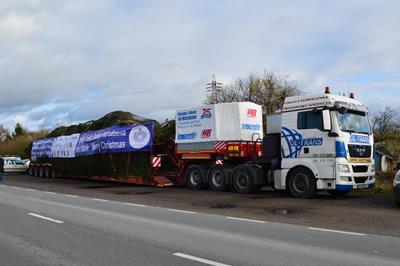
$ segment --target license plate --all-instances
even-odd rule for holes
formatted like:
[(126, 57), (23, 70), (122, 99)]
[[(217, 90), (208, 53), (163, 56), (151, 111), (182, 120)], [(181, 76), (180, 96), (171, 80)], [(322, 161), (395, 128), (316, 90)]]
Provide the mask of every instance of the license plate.
[(368, 188), (368, 184), (360, 184), (356, 186), (358, 187), (356, 188), (360, 189), (364, 188)]

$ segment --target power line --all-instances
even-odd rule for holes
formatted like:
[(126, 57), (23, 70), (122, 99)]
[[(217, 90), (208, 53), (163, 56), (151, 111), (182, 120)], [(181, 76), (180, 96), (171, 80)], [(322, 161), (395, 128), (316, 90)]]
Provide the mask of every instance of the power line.
[(218, 103), (218, 95), (223, 86), (223, 84), (219, 82), (216, 81), (216, 79), (215, 75), (212, 76), (212, 80), (211, 82), (206, 84), (206, 91), (209, 92), (211, 91), (211, 102), (214, 103)]

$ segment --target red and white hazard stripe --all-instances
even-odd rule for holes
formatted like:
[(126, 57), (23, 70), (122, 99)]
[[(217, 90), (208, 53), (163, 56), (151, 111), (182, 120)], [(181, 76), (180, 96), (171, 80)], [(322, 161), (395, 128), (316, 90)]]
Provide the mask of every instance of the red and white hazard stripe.
[(155, 168), (161, 167), (161, 157), (159, 156), (155, 156), (157, 157), (152, 157), (152, 167)]
[(222, 141), (216, 141), (214, 144), (214, 150), (224, 150), (228, 147), (227, 146), (226, 142)]

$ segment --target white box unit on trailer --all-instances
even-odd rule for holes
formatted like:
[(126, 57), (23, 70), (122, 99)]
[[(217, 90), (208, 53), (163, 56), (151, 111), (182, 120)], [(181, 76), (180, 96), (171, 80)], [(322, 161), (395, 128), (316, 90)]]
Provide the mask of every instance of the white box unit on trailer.
[(262, 106), (249, 102), (240, 102), (235, 103), (226, 103), (207, 105), (201, 107), (184, 109), (176, 112), (176, 143), (193, 143), (217, 141), (251, 141), (263, 137), (262, 110)]
[(266, 134), (277, 134), (281, 132), (282, 114), (273, 114), (275, 115), (271, 115), (267, 116), (266, 127)]

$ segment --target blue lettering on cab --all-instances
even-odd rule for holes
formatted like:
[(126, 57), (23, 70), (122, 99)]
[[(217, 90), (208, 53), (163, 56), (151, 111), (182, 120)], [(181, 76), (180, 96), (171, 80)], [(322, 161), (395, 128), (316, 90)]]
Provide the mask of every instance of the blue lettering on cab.
[(370, 137), (367, 135), (351, 134), (350, 137), (350, 142), (352, 143), (369, 144), (370, 142)]

